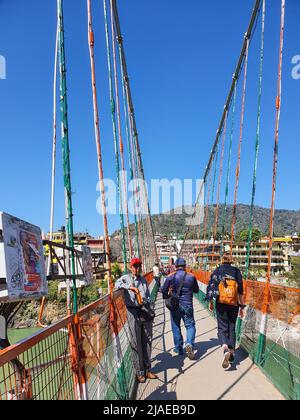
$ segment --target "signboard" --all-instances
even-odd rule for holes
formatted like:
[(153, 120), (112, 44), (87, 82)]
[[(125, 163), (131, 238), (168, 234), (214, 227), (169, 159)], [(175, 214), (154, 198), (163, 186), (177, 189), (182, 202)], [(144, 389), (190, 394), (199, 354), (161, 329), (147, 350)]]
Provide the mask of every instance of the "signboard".
[(84, 278), (85, 276), (86, 285), (88, 285), (92, 284), (93, 280), (93, 264), (92, 260), (91, 249), (87, 246), (83, 245), (81, 248), (82, 254), (82, 263)]
[(41, 231), (39, 227), (35, 226), (2, 212), (0, 214), (0, 275), (0, 302), (7, 301), (15, 301), (29, 299), (38, 299), (47, 294), (48, 289), (45, 271), (44, 254)]

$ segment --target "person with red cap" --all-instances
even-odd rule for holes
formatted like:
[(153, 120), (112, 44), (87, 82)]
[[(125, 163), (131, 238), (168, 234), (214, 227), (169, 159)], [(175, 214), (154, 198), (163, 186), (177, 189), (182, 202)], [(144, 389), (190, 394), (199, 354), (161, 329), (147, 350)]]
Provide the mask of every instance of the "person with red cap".
[(133, 361), (136, 372), (138, 382), (142, 383), (149, 379), (157, 379), (157, 375), (151, 372), (151, 350), (153, 323), (153, 310), (151, 301), (151, 297), (147, 281), (142, 275), (142, 261), (138, 258), (133, 258), (130, 263), (130, 273), (123, 275), (115, 284), (116, 289), (125, 289), (125, 302), (127, 309), (127, 314), (130, 333), (131, 345), (133, 352)]

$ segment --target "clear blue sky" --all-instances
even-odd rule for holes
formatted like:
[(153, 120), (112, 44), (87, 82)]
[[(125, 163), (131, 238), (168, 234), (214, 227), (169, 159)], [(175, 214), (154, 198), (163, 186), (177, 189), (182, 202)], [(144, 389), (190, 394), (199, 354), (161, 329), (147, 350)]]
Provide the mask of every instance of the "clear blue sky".
[[(194, 0), (119, 0), (119, 7), (146, 176), (148, 178), (202, 178), (241, 46), (243, 36), (248, 24), (254, 0), (216, 0), (209, 2)], [(8, 79), (0, 81), (1, 156), (0, 209), (41, 226), (46, 232), (49, 226), (52, 132), (52, 93), (56, 14), (56, 0), (0, 0), (0, 54), (6, 58)], [(86, 0), (65, 0), (66, 47), (68, 79), (71, 162), (74, 197), (75, 230), (88, 230), (96, 236), (103, 232), (101, 218), (96, 212), (95, 204), (98, 197), (96, 191), (97, 171), (93, 124), (89, 60), (87, 40)], [(281, 124), (277, 208), (299, 209), (299, 112), (300, 82), (292, 79), (292, 56), (299, 55), (300, 1), (287, 0), (283, 82), (283, 106)], [(267, 0), (265, 76), (262, 116), (262, 144), (258, 181), (257, 204), (269, 207), (271, 196), (272, 154), (274, 137), (276, 81), (277, 73), (280, 13), (280, 0)], [(105, 52), (102, 0), (94, 0), (94, 20), (96, 36), (96, 53), (105, 177), (115, 177), (111, 123), (109, 111), (107, 68)], [(256, 120), (259, 44), (259, 27), (252, 44), (249, 65), (249, 86), (246, 107), (245, 138), (243, 149), (239, 202), (250, 203), (250, 195)], [(55, 228), (64, 224), (64, 201), (61, 166), (61, 150), (59, 144), (58, 161)], [(119, 227), (118, 217), (109, 217), (110, 232)]]

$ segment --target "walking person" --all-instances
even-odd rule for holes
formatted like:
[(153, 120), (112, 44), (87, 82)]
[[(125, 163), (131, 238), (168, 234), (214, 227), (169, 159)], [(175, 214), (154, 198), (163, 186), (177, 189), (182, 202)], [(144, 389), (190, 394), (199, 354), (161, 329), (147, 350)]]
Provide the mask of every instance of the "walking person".
[(222, 263), (212, 274), (207, 289), (207, 300), (209, 300), (209, 307), (210, 311), (214, 311), (214, 306), (213, 301), (216, 300), (216, 311), (218, 327), (218, 337), (223, 350), (222, 368), (226, 369), (234, 362), (235, 358), (236, 336), (236, 324), (238, 317), (243, 318), (245, 305), (243, 294), (244, 292), (242, 275), (239, 269), (233, 266), (233, 260), (230, 253), (225, 253), (222, 259)]
[(159, 265), (160, 264), (156, 263), (155, 264), (153, 267), (153, 273), (154, 279), (158, 288), (159, 291), (161, 286), (160, 281), (161, 277), (160, 272)]
[(127, 309), (127, 314), (130, 332), (131, 347), (133, 351), (133, 361), (138, 382), (142, 383), (149, 379), (158, 379), (157, 375), (151, 372), (151, 352), (152, 336), (154, 313), (152, 306), (150, 293), (147, 281), (142, 275), (142, 264), (141, 260), (137, 258), (132, 258), (130, 265), (130, 273), (123, 276), (118, 280), (115, 285), (116, 289), (125, 289), (125, 302)]
[(171, 317), (171, 321), (174, 343), (174, 351), (176, 355), (184, 354), (184, 341), (181, 330), (181, 320), (183, 320), (186, 331), (186, 343), (185, 348), (188, 358), (192, 360), (195, 358), (194, 351), (196, 332), (193, 304), (193, 294), (199, 292), (198, 282), (194, 276), (186, 272), (186, 261), (182, 258), (180, 258), (175, 262), (176, 272), (167, 277), (162, 288), (163, 298), (168, 299), (171, 292), (173, 296), (178, 296), (178, 308), (170, 311)]

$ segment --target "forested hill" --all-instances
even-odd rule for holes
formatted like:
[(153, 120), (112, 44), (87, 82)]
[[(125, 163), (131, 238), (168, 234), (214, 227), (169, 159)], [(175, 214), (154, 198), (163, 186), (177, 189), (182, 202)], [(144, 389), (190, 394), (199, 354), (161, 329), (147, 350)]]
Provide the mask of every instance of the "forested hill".
[[(179, 210), (181, 209), (172, 210), (170, 214), (166, 213), (152, 216), (154, 231), (158, 234), (169, 236), (172, 234), (179, 235), (184, 235), (187, 229), (186, 220), (191, 217), (191, 207), (188, 207), (188, 214)], [(291, 235), (295, 233), (300, 233), (300, 211), (284, 210), (277, 210), (275, 214), (275, 223), (274, 232), (275, 236), (280, 236)], [(254, 221), (253, 226), (259, 229), (263, 235), (267, 235), (269, 232), (269, 228), (270, 210), (262, 207), (255, 207), (254, 212)], [(248, 228), (250, 216), (250, 206), (248, 205), (239, 204), (237, 207), (237, 212), (236, 233), (238, 234), (243, 230)], [(225, 232), (230, 232), (233, 208), (232, 206), (228, 206), (225, 221)], [(223, 213), (224, 207), (222, 204), (219, 208), (219, 216), (218, 231), (221, 232), (223, 224)], [(211, 220), (214, 220), (215, 207), (210, 207)], [(118, 237), (120, 232), (120, 231), (114, 233), (113, 238)], [(197, 226), (193, 229), (198, 230), (200, 226)]]

